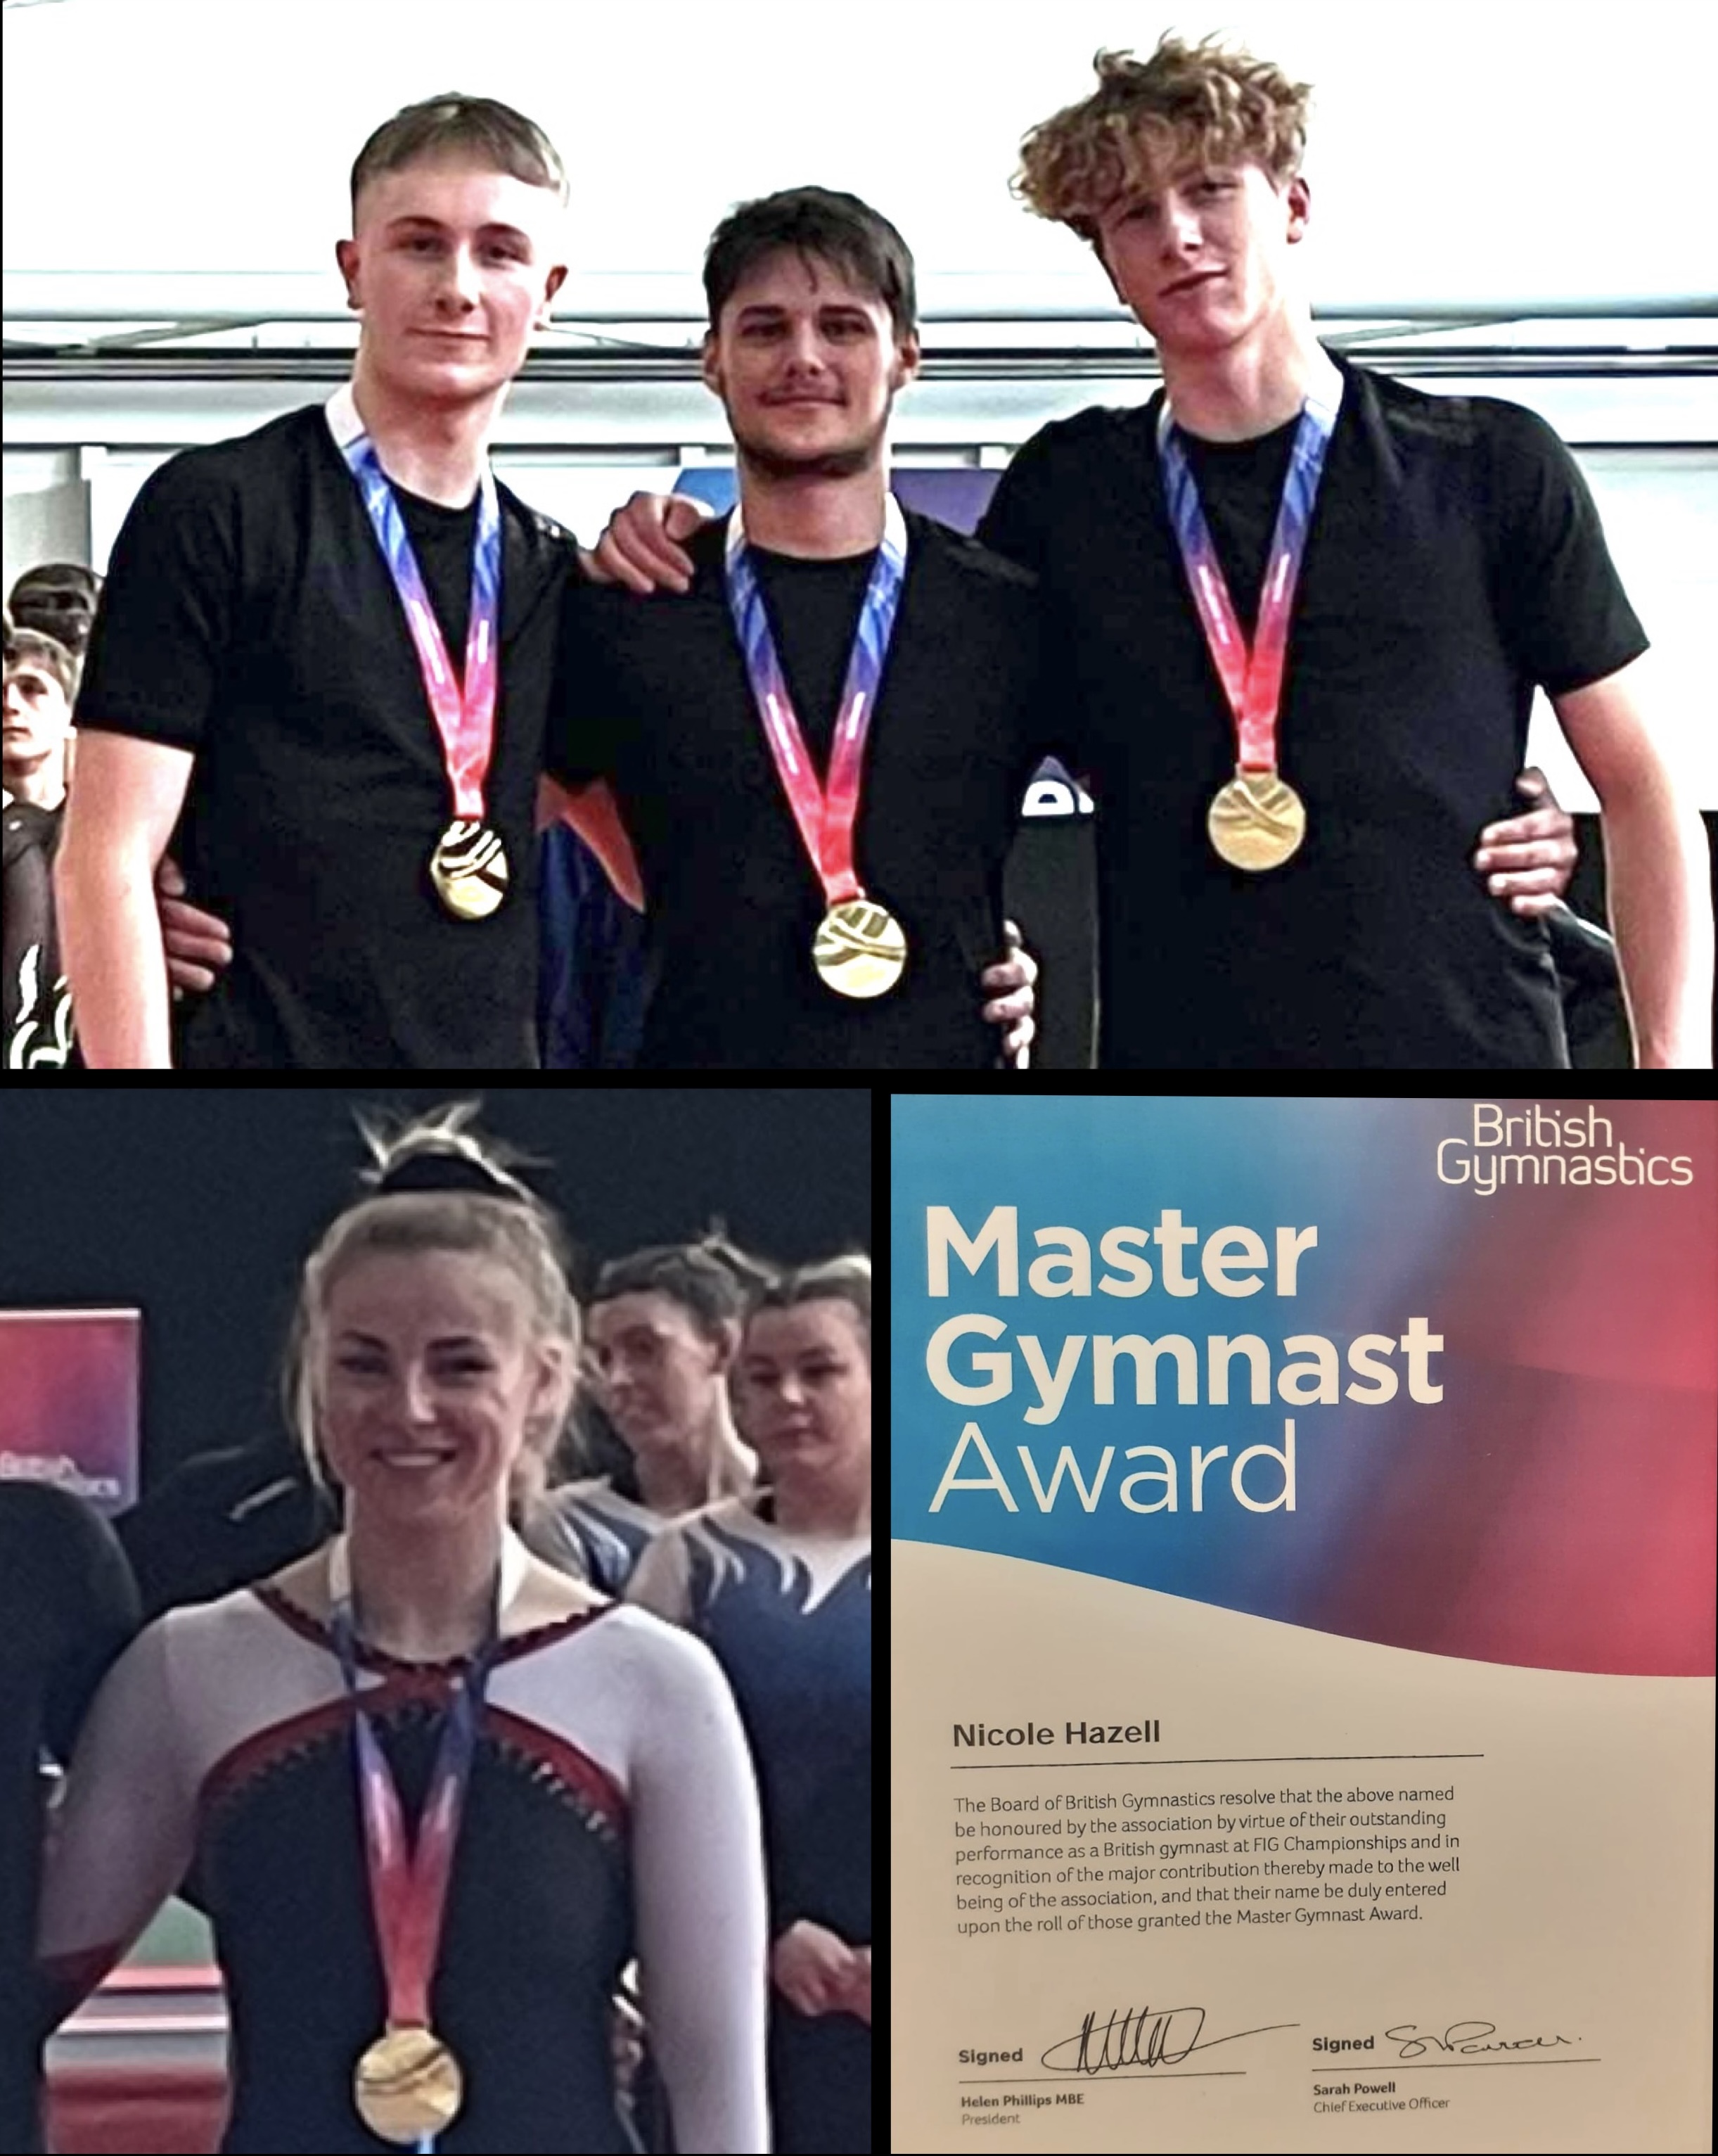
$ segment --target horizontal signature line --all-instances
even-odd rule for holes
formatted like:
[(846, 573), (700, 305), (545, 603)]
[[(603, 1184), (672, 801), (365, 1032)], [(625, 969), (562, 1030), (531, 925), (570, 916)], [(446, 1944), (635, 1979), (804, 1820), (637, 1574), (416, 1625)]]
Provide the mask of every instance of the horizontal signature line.
[(1328, 2080), (1359, 2073), (1371, 2077), (1403, 2071), (1462, 2070), (1476, 2067), (1543, 2066), (1562, 2066), (1603, 2062), (1599, 2057), (1567, 2061), (1533, 2060), (1437, 2061), (1418, 2064), (1402, 2064), (1390, 2061), (1377, 2064), (1368, 2062), (1361, 2067), (1315, 2067), (1311, 2070), (1315, 2078)]
[[(1158, 2081), (1173, 2078), (1226, 2077), (1245, 2077), (1245, 2070), (1197, 2070), (1192, 2072), (1172, 2074), (1151, 2072), (1136, 2076), (1108, 2072), (1104, 2076), (1105, 2082), (1136, 2078)], [(994, 2085), (1013, 2086), (1044, 2082), (1066, 2087), (1066, 2076), (1054, 2075), (1037, 2077), (964, 2077), (956, 2085)], [(1098, 2086), (1095, 2082), (1086, 2086)]]
[(1251, 1755), (1193, 1758), (1033, 1760), (1023, 1759), (951, 1766), (950, 1771), (994, 1771), (1003, 1768), (1026, 1767), (1049, 1768), (1165, 1766), (1215, 1763), (1278, 1763), (1408, 1760), (1481, 1759), (1487, 1755), (1480, 1753), (1322, 1755)]

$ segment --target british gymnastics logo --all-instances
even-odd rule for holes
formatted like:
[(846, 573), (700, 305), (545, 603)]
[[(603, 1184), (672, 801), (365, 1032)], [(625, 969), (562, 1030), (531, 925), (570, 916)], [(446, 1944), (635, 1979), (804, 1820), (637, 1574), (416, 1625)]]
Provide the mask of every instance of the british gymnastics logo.
[(1536, 1103), (1530, 1110), (1507, 1113), (1495, 1103), (1474, 1102), (1469, 1133), (1441, 1139), (1436, 1151), (1437, 1177), (1442, 1183), (1466, 1186), (1478, 1194), (1490, 1196), (1505, 1186), (1567, 1185), (1578, 1187), (1689, 1185), (1694, 1180), (1690, 1157), (1649, 1153), (1617, 1140), (1611, 1121), (1589, 1104), (1583, 1110), (1559, 1111)]

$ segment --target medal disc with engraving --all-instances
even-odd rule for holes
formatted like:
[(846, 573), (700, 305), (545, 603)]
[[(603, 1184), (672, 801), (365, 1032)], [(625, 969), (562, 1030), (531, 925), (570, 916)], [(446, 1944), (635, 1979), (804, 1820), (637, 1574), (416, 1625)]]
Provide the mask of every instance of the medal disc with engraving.
[(508, 868), (502, 841), (495, 831), (480, 820), (456, 819), (449, 824), (437, 844), (429, 865), (433, 884), (445, 906), (454, 915), (465, 919), (482, 918), (494, 912), (505, 897), (508, 884)]
[(368, 2046), (358, 2061), (353, 2081), (356, 2106), (371, 2131), (389, 2142), (408, 2145), (443, 2131), (458, 2114), (463, 2097), (463, 2081), (458, 2061), (445, 2045), (427, 2026), (393, 2026)]
[(835, 992), (852, 998), (873, 998), (886, 993), (898, 983), (906, 963), (907, 947), (903, 930), (886, 907), (863, 897), (832, 906), (818, 926), (813, 945), (813, 963), (821, 979)]
[(1274, 771), (1237, 771), (1236, 777), (1213, 798), (1208, 815), (1208, 832), (1215, 851), (1233, 866), (1253, 873), (1276, 867), (1288, 860), (1301, 844), (1305, 828), (1305, 812), (1299, 796)]

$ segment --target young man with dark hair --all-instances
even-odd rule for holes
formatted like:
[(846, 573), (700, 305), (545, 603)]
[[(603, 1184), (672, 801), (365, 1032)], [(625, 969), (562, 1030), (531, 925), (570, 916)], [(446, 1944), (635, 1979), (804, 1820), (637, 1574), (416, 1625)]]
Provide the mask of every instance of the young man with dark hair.
[(506, 393), (563, 277), (564, 178), (555, 150), (528, 119), (492, 100), (449, 95), (406, 109), (370, 137), (352, 169), (353, 234), (336, 249), (351, 303), (364, 317), (353, 377), (326, 404), (293, 412), (242, 439), (177, 455), (145, 484), (115, 544), (79, 700), (80, 757), (59, 870), (60, 914), (80, 1045), (92, 1067), (166, 1067), (170, 1059), (168, 993), (151, 879), (183, 810), (180, 859), (197, 897), (231, 919), (235, 958), (211, 993), (187, 1002), (174, 1059), (187, 1067), (531, 1067), (536, 966), (533, 821), (555, 626), (570, 548), (565, 535), (493, 480), (486, 445)]
[(840, 270), (849, 283), (864, 288), (885, 307), (898, 345), (917, 351), (917, 306), (914, 261), (902, 236), (889, 220), (854, 195), (817, 187), (802, 187), (740, 205), (717, 227), (707, 246), (702, 276), (712, 337), (717, 336), (723, 311), (740, 286), (771, 257), (787, 249), (809, 264), (821, 262)]
[[(1544, 682), (1608, 808), (1618, 937), (1633, 981), (1642, 1064), (1705, 1065), (1710, 930), (1697, 824), (1677, 806), (1621, 673), (1643, 649), (1573, 464), (1541, 423), (1508, 405), (1422, 397), (1327, 357), (1287, 271), (1309, 208), (1299, 169), (1305, 95), (1265, 63), (1167, 38), (1151, 64), (1103, 56), (1099, 94), (1028, 139), (1024, 192), (1094, 241), (1118, 291), (1156, 339), (1167, 390), (1140, 410), (1093, 411), (1044, 429), (1003, 475), (979, 537), (1037, 573), (1063, 661), (1068, 723), (1099, 803), (1101, 1064), (1132, 1068), (1532, 1067), (1568, 1060), (1541, 911), (1565, 878), (1567, 819), (1509, 816), (1534, 681)], [(671, 540), (690, 523), (689, 506), (637, 501), (609, 527), (597, 562), (637, 586), (685, 574)]]
[(736, 444), (739, 506), (694, 541), (690, 591), (646, 602), (621, 589), (572, 589), (548, 767), (570, 786), (609, 778), (641, 860), (656, 975), (641, 1060), (650, 1067), (989, 1068), (997, 1044), (980, 1014), (980, 978), (1002, 940), (1000, 870), (1038, 730), (1038, 626), (1032, 580), (956, 532), (900, 508), (889, 491), (887, 433), (894, 399), (919, 365), (911, 256), (894, 226), (853, 196), (806, 187), (741, 206), (717, 229), (707, 253), (705, 381), (722, 402)]

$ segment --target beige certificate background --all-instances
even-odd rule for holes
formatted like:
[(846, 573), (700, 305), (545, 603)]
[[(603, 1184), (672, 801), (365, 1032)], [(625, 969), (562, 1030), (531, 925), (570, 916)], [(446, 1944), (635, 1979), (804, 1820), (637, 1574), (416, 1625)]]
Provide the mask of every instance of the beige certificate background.
[[(1455, 1660), (1339, 1638), (1069, 1571), (981, 1553), (900, 1542), (894, 1546), (894, 2137), (897, 2151), (995, 2148), (1048, 2151), (1704, 2151), (1710, 2148), (1713, 1685), (1706, 1680), (1588, 1676)], [(1456, 1786), (1449, 1827), (1460, 1835), (1460, 1875), (1418, 1921), (1167, 1931), (956, 1935), (954, 1798), (1308, 1786)], [(1299, 2024), (1150, 2068), (1050, 2075), (1039, 2056), (1095, 2015), (1203, 2007), (1205, 2039), (1280, 2023)], [(1058, 1768), (1023, 1762), (1105, 1757), (1057, 1743), (1041, 1753), (953, 1750), (953, 1723), (1133, 1722), (1149, 1716), (1162, 1726), (1159, 1745), (1116, 1747), (1124, 1758), (1249, 1763)], [(1495, 2023), (1496, 2041), (1563, 2036), (1565, 2044), (1480, 2061), (1452, 2052), (1412, 2071), (1382, 2032), (1410, 2024), (1436, 2035), (1471, 2020)], [(1314, 2036), (1377, 2037), (1359, 2067), (1315, 2068)], [(1019, 2066), (959, 2064), (959, 2051), (1018, 2049)], [(1116, 1838), (1142, 1839), (1144, 1823), (1118, 1810), (1103, 1822)], [(1310, 1755), (1483, 1754), (1446, 1762)], [(1317, 2112), (1318, 2100), (1424, 2107)], [(1389, 2096), (1356, 2093), (1361, 2081), (1395, 2085)], [(1000, 1771), (950, 1771), (999, 1759)]]

